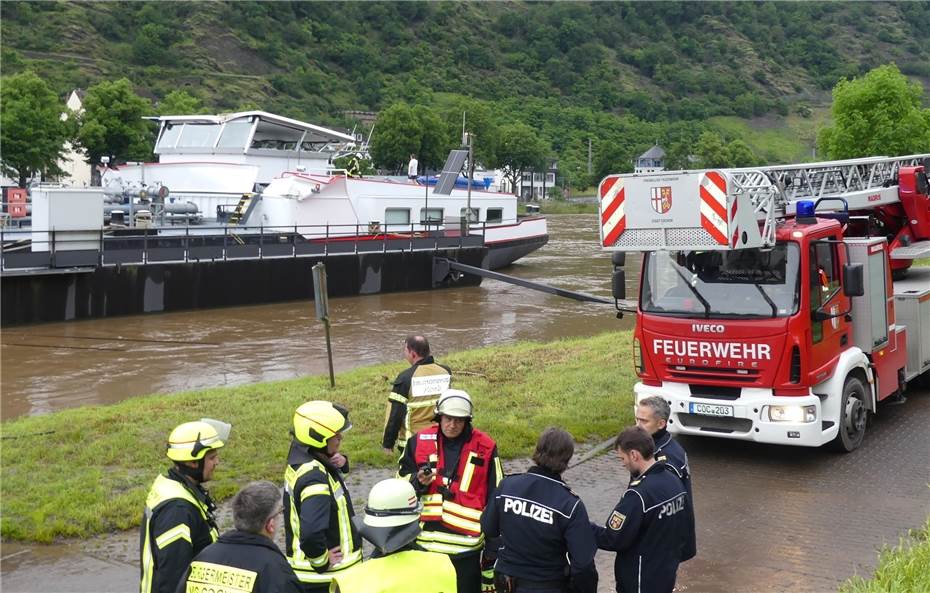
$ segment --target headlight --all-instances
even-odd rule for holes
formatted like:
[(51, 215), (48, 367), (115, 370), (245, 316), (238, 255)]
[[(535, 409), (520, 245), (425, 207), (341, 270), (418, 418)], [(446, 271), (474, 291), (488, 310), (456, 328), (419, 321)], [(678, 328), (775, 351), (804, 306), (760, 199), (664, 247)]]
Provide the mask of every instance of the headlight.
[(768, 406), (768, 417), (770, 421), (775, 422), (806, 423), (811, 423), (817, 421), (816, 406), (812, 405), (798, 406), (800, 405), (787, 405), (783, 406)]

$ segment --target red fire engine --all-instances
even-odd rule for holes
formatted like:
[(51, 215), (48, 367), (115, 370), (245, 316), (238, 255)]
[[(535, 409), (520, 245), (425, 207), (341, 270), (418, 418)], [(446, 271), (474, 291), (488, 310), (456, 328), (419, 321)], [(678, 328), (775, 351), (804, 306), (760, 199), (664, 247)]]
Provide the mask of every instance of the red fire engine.
[(644, 251), (634, 342), (634, 362), (640, 381), (635, 388), (636, 399), (659, 395), (671, 404), (670, 432), (803, 446), (831, 445), (848, 452), (861, 445), (869, 417), (885, 399), (901, 399), (907, 383), (930, 369), (930, 267), (911, 267), (912, 259), (930, 256), (930, 203), (927, 173), (930, 168), (930, 154), (895, 158), (875, 158), (750, 169), (732, 169), (607, 176), (599, 186), (602, 247), (611, 251)]

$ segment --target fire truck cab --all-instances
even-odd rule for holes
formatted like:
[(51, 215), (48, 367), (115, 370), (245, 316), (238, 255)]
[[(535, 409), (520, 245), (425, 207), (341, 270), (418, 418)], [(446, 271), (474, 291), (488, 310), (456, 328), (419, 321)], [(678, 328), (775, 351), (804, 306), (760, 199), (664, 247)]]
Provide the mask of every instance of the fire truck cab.
[[(601, 183), (601, 240), (605, 249), (644, 251), (634, 342), (634, 367), (640, 378), (634, 397), (660, 396), (671, 404), (670, 432), (803, 446), (831, 444), (842, 451), (853, 451), (862, 443), (869, 415), (878, 411), (881, 400), (902, 398), (907, 382), (930, 370), (930, 268), (908, 268), (912, 258), (930, 254), (930, 207), (922, 155), (897, 159), (873, 159), (754, 170), (728, 170), (611, 176)], [(906, 212), (902, 195), (909, 191), (910, 200)], [(825, 179), (843, 179), (838, 187)]]

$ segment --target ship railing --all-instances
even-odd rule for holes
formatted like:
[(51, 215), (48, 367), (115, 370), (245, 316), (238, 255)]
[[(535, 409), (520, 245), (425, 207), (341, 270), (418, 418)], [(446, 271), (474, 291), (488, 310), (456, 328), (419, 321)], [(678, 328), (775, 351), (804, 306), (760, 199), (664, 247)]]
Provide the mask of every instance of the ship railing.
[(472, 224), (464, 234), (460, 227), (435, 221), (426, 221), (420, 224), (375, 222), (345, 225), (249, 226), (207, 226), (160, 228), (53, 229), (45, 231), (0, 228), (1, 249), (0, 268), (3, 272), (50, 269), (92, 269), (99, 266), (139, 265), (169, 263), (192, 263), (277, 258), (318, 257), (394, 252), (440, 250), (482, 247), (488, 224)]

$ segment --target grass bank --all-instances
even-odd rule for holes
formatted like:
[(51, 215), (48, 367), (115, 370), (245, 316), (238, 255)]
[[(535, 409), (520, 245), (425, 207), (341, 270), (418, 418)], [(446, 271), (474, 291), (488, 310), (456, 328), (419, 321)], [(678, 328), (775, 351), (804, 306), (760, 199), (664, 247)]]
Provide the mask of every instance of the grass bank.
[[(354, 427), (342, 445), (355, 463), (387, 467), (395, 461), (380, 450), (380, 438), (390, 380), (407, 365), (401, 362), (362, 368), (339, 374), (332, 390), (326, 376), (313, 376), (287, 381), (139, 397), (113, 405), (78, 408), (41, 416), (21, 418), (2, 423), (2, 466), (0, 472), (3, 538), (47, 542), (59, 537), (83, 537), (138, 525), (146, 493), (154, 476), (168, 466), (163, 447), (169, 431), (179, 423), (205, 416), (232, 422), (234, 429), (211, 490), (220, 500), (232, 496), (240, 485), (259, 478), (281, 482), (293, 410), (310, 399), (329, 399), (349, 406)], [(455, 385), (472, 393), (476, 407), (475, 425), (493, 435), (504, 458), (530, 454), (540, 431), (548, 425), (562, 425), (581, 442), (605, 438), (632, 422), (631, 332), (613, 332), (590, 338), (483, 348), (439, 357), (453, 369)]]
[(921, 591), (930, 591), (930, 516), (922, 529), (911, 530), (907, 538), (902, 538), (898, 546), (894, 548), (887, 547), (880, 552), (878, 565), (872, 577), (867, 580), (857, 576), (850, 579), (841, 586), (840, 593), (907, 593)]
[[(540, 214), (545, 215), (568, 214), (597, 214), (599, 205), (595, 202), (586, 203), (582, 202), (572, 202), (565, 200), (542, 200), (534, 203), (540, 205)], [(520, 205), (519, 210), (519, 214), (526, 214), (525, 205)]]

